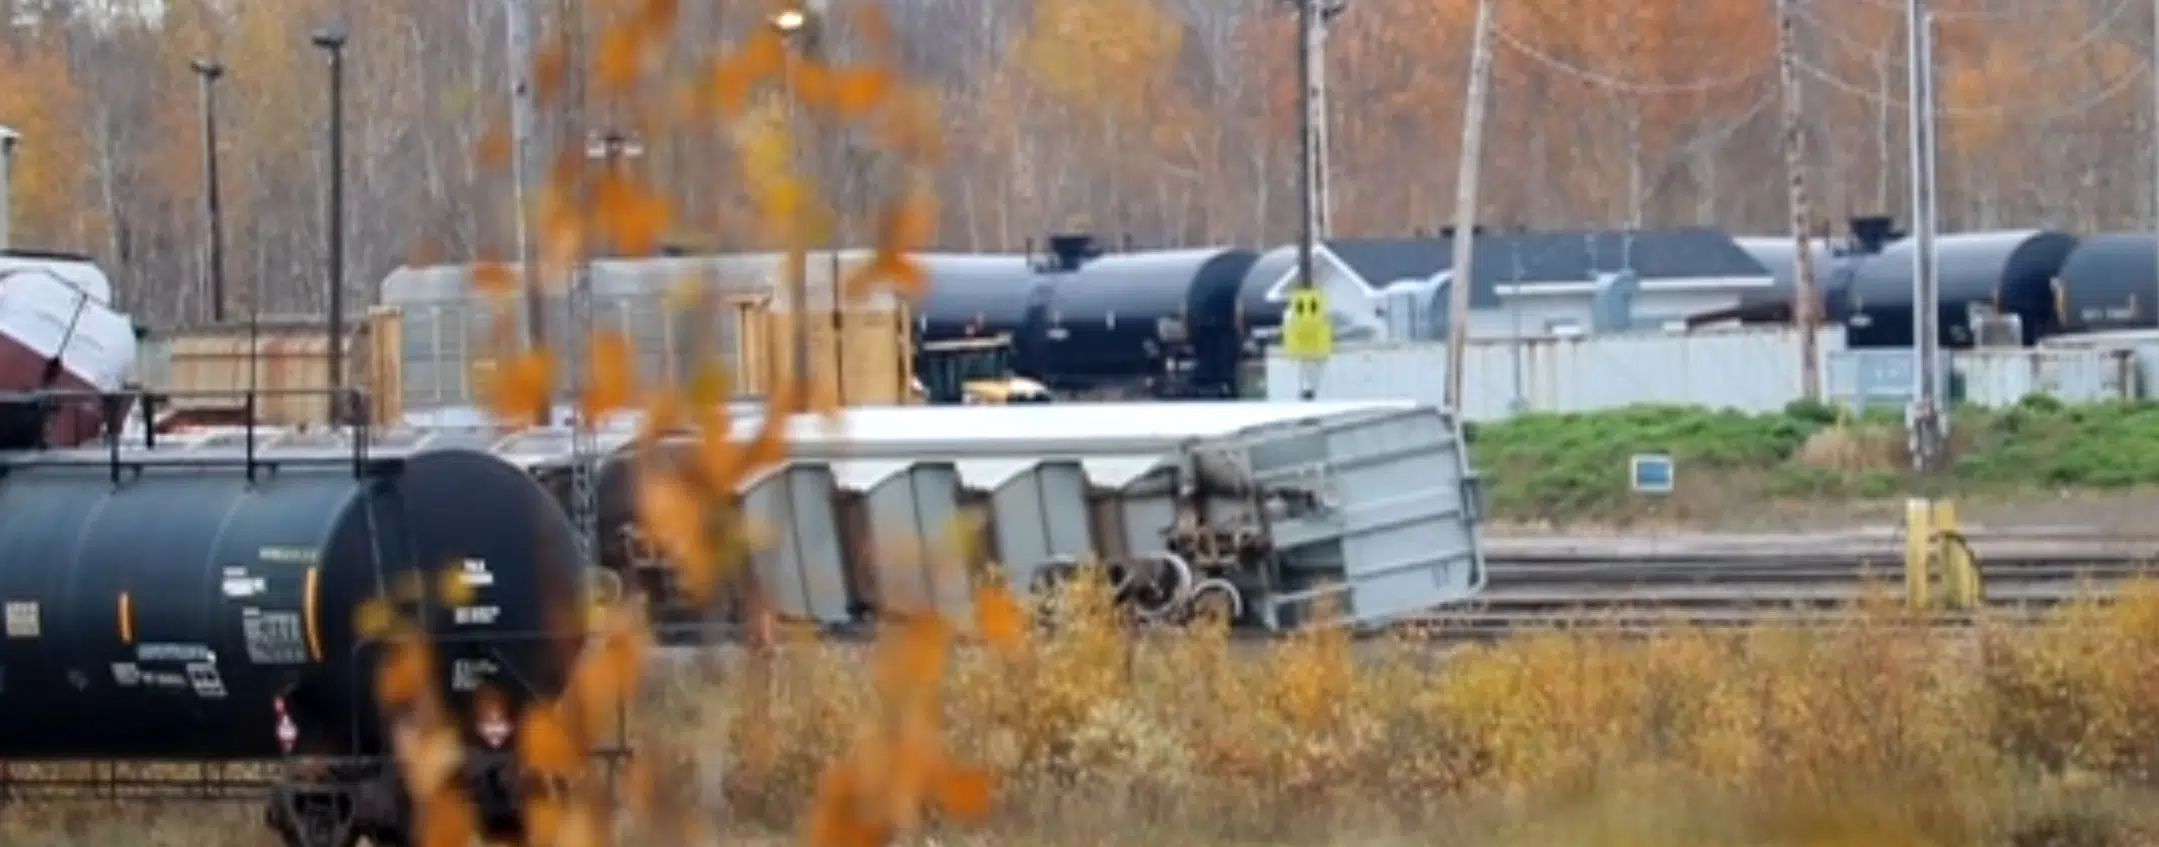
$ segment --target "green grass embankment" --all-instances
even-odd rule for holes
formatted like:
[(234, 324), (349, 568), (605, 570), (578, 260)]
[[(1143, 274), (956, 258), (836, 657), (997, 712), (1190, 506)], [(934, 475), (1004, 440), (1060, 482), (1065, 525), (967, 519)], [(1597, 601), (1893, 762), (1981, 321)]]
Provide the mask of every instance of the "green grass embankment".
[[(1501, 522), (1553, 525), (1647, 521), (1708, 522), (1778, 509), (1889, 503), (1915, 490), (1901, 413), (1891, 410), (1853, 416), (1819, 404), (1800, 403), (1776, 413), (1754, 414), (1679, 406), (1643, 406), (1581, 414), (1535, 414), (1469, 428), (1474, 460), (1486, 480), (1490, 509)], [(1949, 466), (1932, 485), (1945, 494), (1995, 500), (2048, 499), (2159, 486), (2159, 402), (2069, 406), (2038, 397), (2007, 409), (1957, 408), (1953, 413)], [(1670, 496), (1646, 496), (1630, 491), (1627, 462), (1636, 453), (1665, 453), (1676, 461), (1675, 489)]]

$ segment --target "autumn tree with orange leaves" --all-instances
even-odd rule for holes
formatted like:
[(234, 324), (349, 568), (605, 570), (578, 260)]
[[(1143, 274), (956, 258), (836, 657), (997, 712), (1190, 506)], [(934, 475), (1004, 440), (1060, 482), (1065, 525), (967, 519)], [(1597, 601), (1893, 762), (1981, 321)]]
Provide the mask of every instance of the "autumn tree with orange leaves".
[[(115, 278), (124, 306), (159, 324), (204, 318), (199, 113), (187, 60), (214, 52), (229, 66), (222, 99), (227, 168), (228, 264), (237, 291), (260, 279), (269, 312), (320, 312), (322, 77), (305, 32), (342, 14), (350, 32), (349, 258), (353, 302), (367, 302), (384, 274), (418, 254), (437, 261), (503, 259), (511, 242), (506, 187), (473, 151), (506, 118), (502, 4), (372, 0), (238, 4), (166, 0), (159, 16), (96, 16), (92, 4), (43, 4), (0, 34), (0, 117), (25, 130), (16, 232), (38, 246), (91, 251)], [(896, 60), (918, 80), (959, 166), (921, 175), (939, 197), (937, 249), (1015, 250), (1047, 231), (1078, 224), (1143, 245), (1288, 244), (1296, 231), (1294, 44), (1289, 9), (1270, 3), (912, 0), (891, 6)], [(1501, 2), (1482, 219), (1500, 226), (1592, 227), (1710, 223), (1739, 231), (1778, 232), (1786, 226), (1778, 138), (1771, 6), (1652, 0), (1614, 8), (1542, 0)], [(2144, 226), (2152, 105), (2133, 90), (2149, 35), (2116, 0), (1940, 2), (1944, 226), (2023, 226), (2042, 220), (2103, 227)], [(1402, 235), (1448, 223), (1473, 6), (1468, 0), (1356, 0), (1333, 25), (1327, 48), (1337, 221), (1341, 235)], [(1821, 217), (1903, 211), (1905, 113), (1902, 10), (1880, 0), (1795, 0), (1807, 129)], [(707, 249), (732, 249), (765, 239), (745, 212), (752, 197), (718, 155), (710, 126), (655, 126), (635, 109), (600, 96), (543, 117), (544, 159), (573, 135), (567, 121), (639, 127), (650, 151), (636, 169), (677, 212), (661, 237)], [(680, 73), (760, 30), (756, 2), (688, 6), (651, 70)], [(843, 201), (836, 240), (867, 245), (880, 177), (865, 161), (813, 169)], [(539, 3), (547, 30), (570, 9), (588, 34), (610, 27), (615, 3)]]

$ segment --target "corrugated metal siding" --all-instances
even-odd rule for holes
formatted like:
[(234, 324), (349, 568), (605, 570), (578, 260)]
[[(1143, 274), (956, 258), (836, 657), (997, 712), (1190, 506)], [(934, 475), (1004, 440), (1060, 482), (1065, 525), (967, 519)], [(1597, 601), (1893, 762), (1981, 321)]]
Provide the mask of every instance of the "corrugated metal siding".
[[(702, 331), (711, 352), (740, 386), (750, 382), (741, 378), (739, 303), (748, 299), (785, 309), (786, 293), (778, 289), (783, 257), (779, 254), (745, 254), (736, 256), (597, 261), (593, 264), (593, 322), (596, 329), (622, 333), (635, 349), (642, 379), (671, 382), (688, 376), (693, 342)], [(413, 411), (478, 403), (473, 384), (474, 365), (488, 357), (490, 333), (496, 316), (493, 306), (470, 289), (470, 267), (401, 268), (383, 282), (384, 302), (402, 312), (402, 387), (404, 407)], [(815, 252), (806, 258), (805, 291), (814, 312), (839, 302), (836, 283), (871, 257), (866, 251)], [(899, 315), (902, 326), (912, 319), (906, 301), (880, 293), (847, 310)], [(544, 310), (548, 338), (564, 338), (570, 329), (562, 294), (547, 297)], [(706, 307), (692, 311), (670, 303), (694, 291), (706, 297)], [(512, 304), (520, 333), (525, 323), (522, 302)]]
[(161, 390), (170, 388), (173, 368), (173, 341), (168, 338), (145, 338), (138, 342), (134, 379), (140, 385), (148, 389)]
[(2137, 378), (2134, 359), (2126, 353), (2104, 350), (2007, 349), (1955, 351), (1951, 356), (1951, 364), (1961, 381), (1963, 402), (1986, 406), (2008, 406), (2030, 395), (2048, 395), (2068, 403), (2087, 403), (2126, 399), (2136, 396)]
[[(1466, 349), (1464, 417), (1469, 420), (1497, 420), (1522, 411), (1585, 411), (1654, 402), (1768, 411), (1778, 409), (1802, 394), (1799, 336), (1790, 330), (1738, 330), (1680, 335), (1653, 333), (1471, 342)], [(1438, 342), (1338, 348), (1321, 373), (1318, 393), (1321, 400), (1406, 400), (1437, 405), (1443, 402), (1447, 369), (1446, 346)], [(1275, 351), (1269, 352), (1266, 395), (1274, 400), (1291, 401), (1299, 395), (1299, 365)], [(1818, 337), (1818, 350), (1825, 354), (1842, 348), (1842, 332), (1824, 329)]]

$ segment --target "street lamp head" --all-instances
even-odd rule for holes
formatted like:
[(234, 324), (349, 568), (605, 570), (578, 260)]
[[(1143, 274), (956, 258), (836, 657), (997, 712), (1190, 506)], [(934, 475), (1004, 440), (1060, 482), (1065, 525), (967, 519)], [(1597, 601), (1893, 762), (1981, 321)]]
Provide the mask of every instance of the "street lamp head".
[(335, 52), (342, 49), (346, 42), (346, 35), (341, 29), (331, 28), (316, 30), (310, 40), (315, 47)]
[(222, 76), (224, 68), (220, 63), (213, 59), (205, 58), (197, 58), (190, 63), (194, 72), (208, 80), (215, 80)]
[(0, 151), (8, 151), (13, 149), (21, 139), (20, 133), (8, 126), (0, 125)]
[(804, 9), (791, 7), (780, 11), (771, 17), (771, 25), (783, 34), (793, 34), (808, 26), (809, 18), (808, 14)]

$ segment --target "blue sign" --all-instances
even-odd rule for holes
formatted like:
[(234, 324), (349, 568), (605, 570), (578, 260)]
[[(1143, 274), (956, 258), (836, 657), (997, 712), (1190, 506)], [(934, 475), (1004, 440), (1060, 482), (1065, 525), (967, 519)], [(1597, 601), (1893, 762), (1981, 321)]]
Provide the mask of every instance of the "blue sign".
[(1630, 481), (1632, 489), (1637, 493), (1656, 494), (1668, 494), (1672, 491), (1674, 482), (1674, 464), (1669, 456), (1661, 454), (1636, 454), (1630, 460)]

